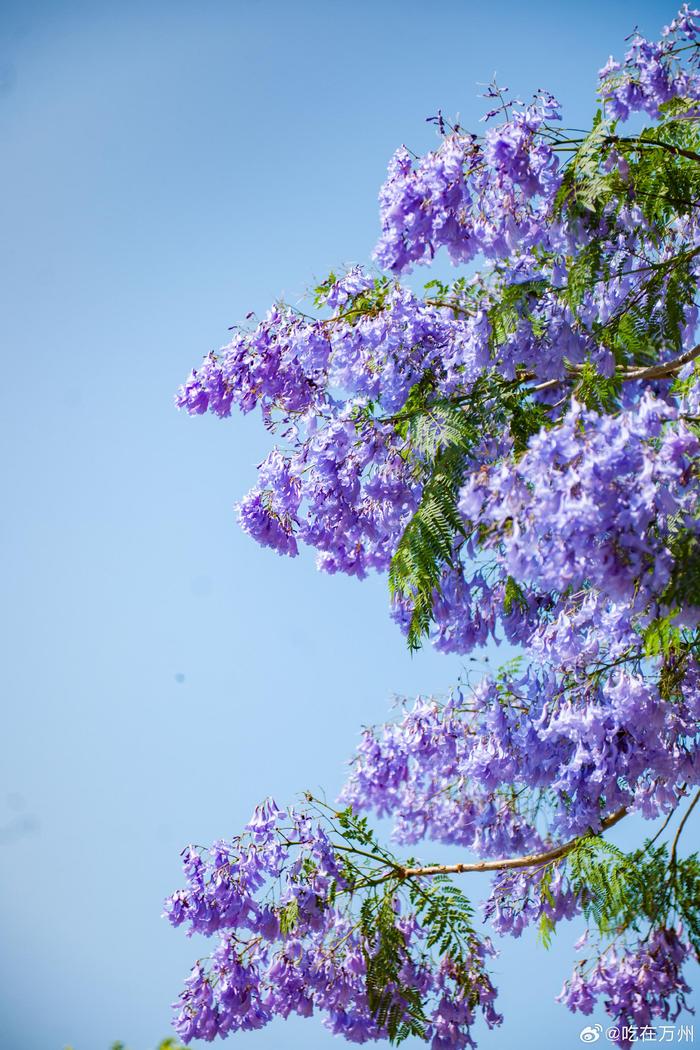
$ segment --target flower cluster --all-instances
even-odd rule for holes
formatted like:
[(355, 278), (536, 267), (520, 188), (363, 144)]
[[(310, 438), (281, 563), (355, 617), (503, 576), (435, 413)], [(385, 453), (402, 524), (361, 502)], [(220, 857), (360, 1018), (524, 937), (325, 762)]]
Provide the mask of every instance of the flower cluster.
[(643, 609), (668, 586), (674, 564), (669, 545), (670, 533), (684, 527), (699, 532), (700, 522), (695, 516), (695, 469), (700, 443), (684, 422), (663, 429), (663, 423), (678, 414), (667, 402), (646, 392), (628, 409), (613, 417), (586, 410), (574, 401), (559, 424), (534, 436), (525, 455), (515, 463), (504, 461), (490, 470), (471, 475), (461, 493), (460, 507), (466, 518), (492, 534), (486, 546), (497, 546), (504, 573), (548, 592), (578, 591), (586, 584), (615, 602), (625, 601), (634, 608)]
[(484, 906), (484, 916), (497, 934), (518, 938), (526, 927), (542, 922), (543, 916), (554, 927), (558, 921), (571, 919), (581, 911), (578, 896), (559, 869), (555, 870), (546, 884), (546, 893), (542, 892), (542, 875), (527, 869), (516, 871), (503, 871), (494, 878), (490, 895)]
[[(406, 441), (393, 424), (415, 384), (429, 371), (444, 397), (468, 390), (486, 361), (487, 350), (483, 316), (456, 319), (450, 311), (424, 303), (408, 290), (395, 286), (382, 290), (383, 309), (359, 316), (351, 323), (311, 322), (279, 307), (250, 334), (240, 334), (217, 354), (211, 354), (180, 390), (176, 403), (194, 415), (208, 410), (225, 417), (235, 404), (244, 412), (259, 406), (267, 421), (273, 409), (280, 411), (288, 448), (274, 450), (260, 466), (257, 484), (239, 505), (243, 528), (259, 542), (285, 554), (296, 555), (299, 541), (318, 550), (320, 568), (363, 576), (371, 569), (386, 570), (399, 538), (420, 497), (421, 474), (406, 453)], [(368, 283), (358, 269), (351, 278), (334, 283), (327, 294), (330, 301), (363, 291)], [(370, 411), (373, 403), (382, 404), (382, 416)]]
[[(207, 1041), (235, 1032), (263, 1027), (276, 1017), (322, 1013), (327, 1028), (350, 1041), (360, 1043), (392, 1037), (401, 1026), (421, 1033), (436, 1050), (457, 1050), (474, 1044), (470, 1031), (479, 1009), (490, 1027), (501, 1022), (494, 1006), (496, 992), (485, 970), (486, 957), (494, 952), (489, 941), (469, 937), (468, 954), (446, 951), (434, 959), (426, 942), (429, 935), (415, 912), (404, 911), (398, 894), (382, 897), (374, 914), (371, 899), (360, 917), (352, 910), (353, 892), (358, 893), (364, 878), (339, 854), (336, 830), (309, 809), (281, 811), (271, 799), (257, 808), (245, 834), (232, 842), (216, 842), (207, 853), (190, 848), (183, 853), (187, 886), (167, 899), (165, 915), (175, 927), (185, 923), (189, 932), (218, 937), (218, 943), (206, 965), (197, 961), (181, 995), (175, 1027), (184, 1042), (197, 1038)], [(390, 939), (394, 954), (383, 977), (379, 1009), (372, 1009), (368, 972), (383, 975), (377, 964), (384, 959)], [(376, 853), (377, 866), (385, 867), (385, 854)]]
[(626, 121), (632, 113), (643, 111), (653, 117), (659, 117), (659, 107), (676, 98), (700, 100), (700, 71), (697, 64), (697, 52), (693, 52), (688, 66), (684, 67), (679, 60), (678, 52), (697, 40), (700, 35), (699, 11), (684, 4), (679, 14), (662, 32), (662, 39), (659, 43), (649, 41), (636, 32), (633, 36), (622, 64), (611, 58), (599, 73), (601, 83), (600, 92), (611, 115), (615, 120)]
[(396, 840), (412, 844), (424, 838), (467, 847), (482, 857), (516, 855), (541, 849), (543, 842), (536, 818), (546, 802), (549, 833), (556, 841), (599, 828), (604, 817), (623, 806), (653, 818), (673, 807), (682, 793), (682, 784), (700, 781), (700, 683), (697, 664), (691, 666), (672, 701), (661, 696), (657, 687), (640, 673), (614, 667), (596, 689), (567, 691), (563, 682), (546, 670), (483, 680), (467, 694), (455, 693), (445, 704), (431, 698), (418, 698), (399, 721), (364, 731), (342, 799), (359, 810), (393, 817)]
[(222, 355), (210, 354), (199, 369), (194, 370), (178, 394), (175, 404), (193, 414), (201, 414), (209, 410), (219, 417), (229, 416), (234, 405), (245, 413), (259, 405), (266, 415), (274, 405), (288, 414), (321, 407), (323, 386), (328, 363), (329, 344), (318, 324), (310, 324), (281, 308), (274, 308), (250, 335), (238, 331)]
[(548, 120), (559, 119), (559, 105), (550, 95), (539, 95), (531, 105), (514, 113), (508, 120), (488, 131), (483, 146), (472, 136), (455, 132), (445, 137), (440, 147), (421, 158), (416, 165), (404, 146), (396, 152), (389, 166), (388, 177), (380, 193), (381, 238), (374, 255), (383, 269), (404, 274), (416, 263), (430, 263), (439, 247), (446, 248), (453, 263), (468, 263), (479, 254), (488, 260), (505, 256), (517, 248), (525, 252), (542, 243), (550, 244), (555, 230), (547, 228), (545, 218), (560, 184), (558, 158), (541, 133)]
[[(588, 136), (558, 130), (559, 104), (542, 91), (527, 106), (490, 87), (499, 103), (482, 138), (435, 118), (443, 140), (421, 158), (399, 148), (380, 193), (381, 236), (374, 257), (390, 278), (356, 266), (320, 285), (313, 318), (280, 304), (193, 370), (176, 399), (190, 415), (259, 411), (278, 442), (259, 465), (255, 485), (239, 503), (240, 526), (257, 542), (289, 557), (310, 546), (322, 571), (363, 577), (370, 571), (389, 572), (392, 614), (413, 645), (425, 634), (440, 652), (466, 654), (492, 641), (517, 647), (517, 662), (444, 700), (421, 696), (392, 722), (364, 732), (342, 799), (353, 810), (391, 818), (400, 844), (435, 841), (468, 850), (497, 873), (483, 915), (496, 933), (516, 936), (535, 923), (546, 938), (560, 920), (590, 914), (590, 895), (564, 857), (632, 811), (650, 819), (670, 815), (700, 780), (700, 517), (697, 489), (700, 460), (699, 217), (700, 14), (685, 5), (655, 44), (635, 33), (622, 63), (611, 59), (600, 75), (601, 110)], [(278, 1015), (322, 1013), (331, 1030), (356, 1043), (418, 1034), (438, 1050), (472, 1045), (476, 1012), (495, 1025), (494, 990), (484, 968), (491, 944), (469, 926), (470, 903), (393, 860), (349, 809), (338, 827), (304, 809), (283, 811), (267, 802), (236, 841), (185, 854), (187, 886), (167, 902), (169, 921), (219, 941), (208, 964), (197, 963), (182, 995), (176, 1028), (185, 1041), (259, 1027)], [(575, 973), (561, 997), (571, 1009), (589, 1013), (598, 997), (616, 1021), (642, 1024), (685, 1007), (682, 962), (698, 949), (696, 913), (684, 936), (676, 921), (695, 907), (656, 870), (667, 910), (617, 914), (618, 942)], [(480, 271), (447, 284), (432, 280), (421, 295), (398, 280), (416, 265), (428, 264), (442, 249), (456, 265), (480, 262)], [(617, 126), (635, 112), (653, 121), (641, 134), (620, 134)], [(643, 916), (650, 930), (631, 947)]]
[[(585, 968), (585, 960), (578, 965), (559, 997), (572, 1011), (590, 1014), (599, 998), (604, 998), (607, 1011), (623, 1030), (630, 1025), (645, 1026), (657, 1018), (674, 1021), (687, 1006), (686, 995), (690, 989), (682, 974), (683, 965), (693, 956), (693, 951), (680, 929), (660, 928), (649, 937), (622, 951), (612, 946), (598, 959), (588, 972)], [(622, 1048), (631, 1045), (623, 1036), (617, 1042)]]

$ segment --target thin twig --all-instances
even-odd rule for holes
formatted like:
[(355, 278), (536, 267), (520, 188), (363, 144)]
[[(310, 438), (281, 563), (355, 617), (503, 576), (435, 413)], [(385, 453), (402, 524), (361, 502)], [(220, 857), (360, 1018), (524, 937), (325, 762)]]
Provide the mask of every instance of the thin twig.
[(645, 851), (649, 849), (658, 839), (670, 822), (675, 814), (678, 803), (667, 815), (661, 826), (647, 844), (645, 848)]
[(696, 152), (663, 141), (650, 139), (642, 139), (638, 137), (622, 137), (615, 135), (606, 136), (605, 141), (609, 144), (616, 144), (622, 146), (631, 146), (632, 149), (644, 149), (648, 147), (657, 147), (676, 156), (680, 156), (696, 162), (700, 160), (700, 155)]
[(670, 866), (674, 867), (676, 863), (676, 853), (679, 840), (684, 827), (688, 819), (694, 808), (700, 799), (700, 790), (698, 790), (679, 825), (675, 836), (672, 845), (670, 857)]

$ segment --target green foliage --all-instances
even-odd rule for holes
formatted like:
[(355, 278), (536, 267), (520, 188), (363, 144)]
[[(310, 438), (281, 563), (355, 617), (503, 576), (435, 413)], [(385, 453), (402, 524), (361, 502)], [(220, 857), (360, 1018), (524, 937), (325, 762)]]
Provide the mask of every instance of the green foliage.
[(698, 250), (694, 248), (676, 254), (668, 259), (648, 265), (634, 292), (600, 330), (601, 340), (610, 346), (618, 362), (646, 365), (662, 356), (671, 356), (682, 349), (682, 333), (685, 323), (685, 308), (694, 301), (697, 284), (690, 266)]
[(498, 692), (499, 701), (506, 701), (514, 695), (511, 690), (512, 678), (516, 675), (521, 673), (523, 663), (525, 659), (523, 655), (519, 655), (500, 664), (496, 672), (495, 677), (499, 687)]
[(527, 448), (530, 438), (543, 428), (551, 426), (551, 418), (546, 406), (529, 398), (521, 389), (512, 386), (502, 388), (498, 401), (498, 408), (513, 441), (514, 450), (517, 455), (522, 454)]
[(505, 591), (503, 605), (505, 614), (509, 616), (515, 606), (523, 612), (527, 610), (527, 601), (522, 587), (509, 575), (506, 580)]
[(599, 374), (591, 362), (585, 362), (581, 367), (574, 390), (575, 395), (579, 401), (591, 409), (601, 412), (612, 412), (619, 402), (621, 383), (619, 376), (608, 377)]
[(470, 943), (477, 937), (472, 925), (473, 908), (469, 899), (446, 875), (435, 875), (428, 886), (421, 882), (415, 881), (409, 885), (409, 896), (414, 907), (424, 926), (431, 930), (426, 943), (428, 948), (436, 947), (441, 954), (449, 954), (454, 961), (465, 962)]
[(691, 392), (696, 383), (700, 382), (700, 362), (696, 359), (692, 364), (691, 373), (682, 379), (677, 378), (673, 385), (673, 393), (680, 397), (687, 395)]
[(607, 841), (597, 836), (587, 836), (580, 839), (567, 858), (572, 884), (580, 894), (586, 918), (595, 925), (602, 934), (626, 928), (637, 920), (637, 910), (630, 910), (630, 902), (643, 891), (644, 883), (642, 871), (634, 856), (629, 856)]
[(674, 895), (677, 902), (676, 910), (684, 925), (688, 938), (700, 957), (700, 860), (697, 853), (672, 864), (671, 872)]
[(278, 919), (282, 936), (288, 936), (294, 929), (298, 923), (299, 913), (299, 908), (298, 899), (294, 896), (278, 913)]
[(338, 277), (332, 270), (326, 279), (313, 289), (314, 295), (314, 305), (318, 308), (324, 305), (325, 299), (333, 285), (337, 282)]
[(596, 211), (600, 206), (601, 200), (609, 199), (609, 174), (601, 171), (601, 157), (606, 150), (606, 146), (613, 126), (603, 119), (602, 111), (598, 111), (594, 117), (591, 130), (581, 142), (567, 165), (555, 203), (556, 210), (560, 213), (574, 214), (586, 211)]
[[(415, 651), (432, 623), (434, 598), (439, 595), (444, 567), (452, 565), (467, 534), (464, 521), (457, 507), (458, 498), (472, 454), (478, 444), (497, 429), (510, 431), (516, 452), (524, 451), (531, 436), (549, 423), (546, 407), (528, 397), (517, 382), (508, 382), (495, 375), (488, 375), (477, 381), (470, 395), (457, 404), (431, 397), (432, 385), (428, 380), (414, 386), (404, 409), (396, 419), (397, 431), (404, 437), (412, 455), (424, 464), (425, 478), (420, 503), (399, 542), (390, 567), (389, 583), (392, 596), (407, 599), (413, 609), (408, 634), (408, 646)], [(511, 586), (508, 601), (515, 600), (515, 592)]]
[[(613, 212), (632, 200), (641, 210), (650, 227), (661, 231), (674, 217), (689, 214), (696, 205), (700, 191), (700, 138), (696, 121), (687, 119), (692, 103), (677, 99), (663, 107), (665, 119), (635, 136), (617, 135), (615, 123), (605, 119), (600, 111), (596, 114), (591, 131), (581, 140), (566, 167), (556, 203), (559, 213), (569, 215), (588, 212), (599, 216), (604, 212)], [(618, 158), (624, 158), (624, 168), (617, 163)]]
[(369, 825), (368, 818), (356, 815), (351, 806), (335, 813), (335, 818), (342, 832), (344, 838), (349, 842), (365, 846), (369, 846), (379, 849), (379, 845), (375, 834)]
[(564, 291), (565, 300), (574, 313), (578, 310), (586, 294), (602, 278), (606, 279), (610, 276), (609, 267), (603, 254), (601, 241), (594, 237), (573, 257), (568, 260), (567, 273), (567, 282)]
[(668, 586), (663, 596), (664, 604), (679, 607), (690, 605), (700, 606), (700, 544), (697, 534), (684, 527), (678, 527), (672, 535), (669, 548), (674, 560), (674, 570)]
[(366, 987), (369, 1006), (376, 1021), (381, 1027), (386, 1027), (390, 1040), (398, 1043), (412, 1034), (424, 1039), (427, 1022), (422, 1006), (421, 995), (415, 986), (401, 981), (401, 969), (407, 957), (405, 938), (396, 925), (393, 887), (389, 887), (383, 894), (366, 898), (361, 906), (360, 923), (363, 935), (366, 970)]
[[(556, 924), (550, 913), (543, 908), (538, 921), (538, 938), (545, 949), (550, 949), (553, 936), (556, 931)], [(556, 905), (551, 888), (552, 879), (554, 874), (554, 865), (547, 865), (542, 871), (539, 882), (540, 900), (549, 906), (551, 910), (555, 909)]]
[(444, 875), (434, 875), (430, 880), (404, 879), (398, 875), (364, 899), (360, 908), (360, 927), (365, 945), (364, 952), (367, 970), (366, 983), (370, 1008), (378, 1023), (386, 1027), (391, 1041), (399, 1043), (411, 1035), (424, 1038), (427, 1022), (420, 993), (401, 979), (401, 969), (407, 957), (405, 939), (397, 925), (398, 895), (400, 891), (407, 893), (410, 905), (423, 927), (430, 931), (424, 945), (426, 951), (436, 950), (440, 955), (449, 957), (454, 969), (455, 978), (464, 990), (472, 1006), (479, 1000), (479, 974), (474, 975), (471, 947), (477, 943), (477, 936), (472, 924), (473, 910), (470, 900)]
[(457, 538), (465, 535), (463, 522), (457, 508), (458, 493), (464, 474), (465, 461), (470, 447), (470, 430), (468, 421), (465, 416), (464, 434), (437, 453), (431, 473), (423, 488), (421, 500), (398, 545), (390, 566), (389, 583), (392, 596), (399, 595), (410, 600), (413, 607), (407, 642), (412, 649), (419, 648), (421, 636), (426, 633), (433, 617), (434, 593), (439, 593), (444, 565), (452, 565)]
[(592, 835), (581, 838), (566, 858), (573, 887), (580, 895), (585, 915), (602, 936), (615, 935), (629, 929), (639, 931), (649, 925), (662, 925), (682, 921), (693, 946), (700, 951), (700, 862), (696, 853), (680, 861), (670, 856), (666, 844), (656, 846), (650, 839), (638, 850), (627, 854), (601, 837)]
[[(660, 696), (667, 701), (677, 700), (685, 677), (688, 661), (691, 656), (697, 656), (700, 652), (700, 631), (680, 628), (674, 623), (678, 609), (674, 606), (666, 616), (654, 619), (647, 625), (642, 634), (645, 656), (651, 659), (656, 659), (658, 664), (658, 684)], [(668, 593), (675, 586), (672, 579)], [(674, 571), (674, 577), (679, 570)]]
[(552, 939), (556, 929), (555, 923), (547, 912), (542, 911), (538, 923), (538, 937), (544, 948), (548, 950), (551, 945)]
[(690, 214), (696, 206), (700, 189), (700, 138), (695, 120), (687, 120), (687, 111), (693, 109), (693, 103), (676, 100), (665, 108), (666, 119), (654, 126), (644, 129), (637, 138), (618, 138), (614, 146), (635, 165), (631, 175), (636, 197), (647, 221), (653, 227), (663, 228), (672, 218)]
[(643, 633), (644, 654), (649, 657), (667, 656), (679, 645), (681, 638), (681, 632), (673, 623), (676, 610), (664, 617), (653, 620), (645, 629)]
[[(375, 279), (371, 287), (351, 297), (340, 311), (343, 317), (351, 324), (355, 322), (363, 315), (374, 315), (382, 311), (388, 292), (394, 283), (392, 279), (381, 275)], [(325, 299), (333, 285), (337, 282), (338, 276), (332, 271), (324, 281), (314, 289), (314, 303), (317, 308), (325, 306)]]
[(535, 279), (503, 286), (497, 299), (488, 310), (491, 344), (494, 349), (507, 341), (516, 331), (520, 323), (525, 319), (537, 327), (541, 322), (534, 311), (538, 298), (548, 290), (548, 283), (543, 279)]
[[(366, 818), (357, 816), (349, 807), (333, 814), (333, 819), (350, 849), (352, 882), (351, 892), (356, 904), (366, 968), (366, 984), (369, 1006), (377, 1022), (386, 1027), (391, 1041), (398, 1044), (412, 1035), (423, 1039), (428, 1024), (420, 991), (402, 979), (402, 970), (408, 956), (406, 941), (397, 921), (400, 914), (412, 912), (428, 934), (418, 955), (411, 956), (414, 965), (420, 966), (434, 952), (450, 960), (454, 979), (461, 985), (471, 1006), (478, 1003), (483, 972), (476, 963), (472, 950), (479, 942), (473, 926), (473, 907), (466, 895), (443, 873), (424, 878), (406, 875), (405, 867), (380, 845)], [(416, 863), (409, 859), (406, 866)]]
[[(665, 120), (633, 137), (618, 136), (614, 125), (598, 113), (591, 131), (578, 145), (566, 167), (555, 207), (566, 220), (590, 225), (593, 232), (604, 216), (610, 222), (621, 208), (633, 205), (641, 210), (656, 256), (639, 259), (632, 290), (612, 317), (593, 328), (595, 336), (612, 350), (618, 364), (644, 364), (656, 359), (662, 351), (670, 354), (680, 350), (685, 308), (694, 301), (697, 281), (690, 267), (699, 249), (692, 243), (672, 253), (664, 251), (671, 226), (695, 209), (700, 195), (700, 135), (696, 121), (687, 119), (688, 102), (676, 100), (665, 108)], [(574, 257), (567, 258), (566, 300), (574, 313), (597, 282), (619, 276), (603, 263), (600, 238), (594, 234), (587, 245)]]

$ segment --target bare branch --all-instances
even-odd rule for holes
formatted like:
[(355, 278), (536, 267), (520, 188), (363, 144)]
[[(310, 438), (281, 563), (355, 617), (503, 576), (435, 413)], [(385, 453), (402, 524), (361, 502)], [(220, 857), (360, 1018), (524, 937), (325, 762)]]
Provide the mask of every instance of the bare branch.
[[(572, 851), (581, 840), (581, 835), (557, 847), (541, 853), (512, 858), (504, 858), (493, 860), (442, 865), (434, 865), (412, 868), (400, 867), (397, 872), (402, 878), (490, 871), (515, 869), (538, 866), (560, 859)], [(602, 820), (600, 831), (604, 832), (615, 825), (627, 815), (628, 811), (627, 807), (623, 807)]]

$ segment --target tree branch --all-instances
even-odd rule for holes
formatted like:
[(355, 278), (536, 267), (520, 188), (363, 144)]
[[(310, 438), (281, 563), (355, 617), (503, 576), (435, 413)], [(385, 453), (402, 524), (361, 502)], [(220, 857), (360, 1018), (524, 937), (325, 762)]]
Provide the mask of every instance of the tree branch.
[(623, 137), (615, 135), (606, 136), (606, 143), (621, 146), (628, 146), (633, 149), (644, 149), (648, 147), (656, 147), (675, 156), (682, 157), (696, 162), (700, 161), (700, 154), (694, 151), (686, 149), (664, 141), (651, 139), (642, 139), (638, 136), (630, 137)]
[(686, 364), (700, 356), (700, 343), (678, 357), (667, 362), (640, 369), (628, 369), (623, 372), (622, 377), (624, 381), (639, 379), (663, 378), (675, 374)]
[[(616, 375), (624, 382), (645, 379), (665, 378), (676, 374), (686, 364), (700, 356), (700, 343), (677, 357), (665, 362), (642, 368), (629, 368), (623, 369)], [(533, 392), (553, 388), (564, 383), (567, 379), (551, 379), (538, 384), (530, 388)], [(571, 377), (575, 378), (580, 373), (580, 366), (574, 365), (569, 368)], [(535, 377), (529, 374), (520, 377), (524, 380)]]
[[(563, 844), (541, 853), (512, 858), (504, 858), (486, 861), (440, 865), (432, 865), (414, 868), (398, 867), (397, 874), (402, 878), (490, 871), (516, 869), (537, 866), (562, 858), (573, 850), (583, 836), (578, 836)], [(601, 821), (601, 832), (608, 830), (625, 817), (628, 812), (627, 806), (621, 808)]]
[(677, 849), (681, 834), (686, 823), (694, 808), (700, 799), (700, 790), (698, 790), (679, 825), (672, 844), (670, 859), (670, 867), (675, 866)]

